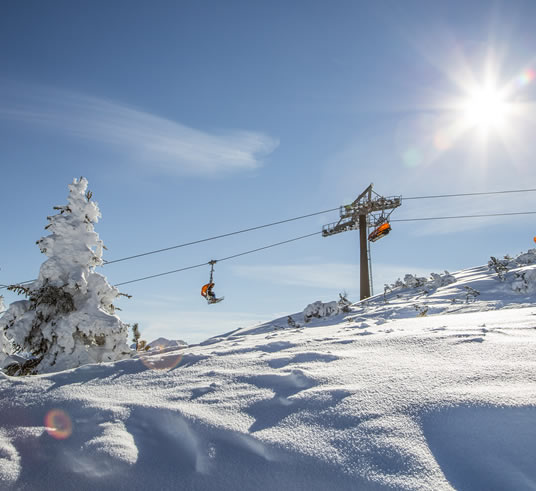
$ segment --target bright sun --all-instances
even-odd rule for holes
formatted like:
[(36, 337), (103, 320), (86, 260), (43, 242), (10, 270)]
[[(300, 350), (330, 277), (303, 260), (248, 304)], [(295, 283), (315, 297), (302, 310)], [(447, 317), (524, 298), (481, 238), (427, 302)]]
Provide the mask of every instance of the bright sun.
[(507, 122), (509, 114), (509, 104), (505, 96), (502, 91), (492, 86), (483, 87), (477, 88), (470, 92), (462, 104), (464, 124), (469, 127), (475, 127), (481, 130), (487, 131), (493, 129), (498, 129)]
[(410, 167), (428, 165), (452, 149), (475, 152), (481, 166), (485, 166), (488, 160), (499, 156), (494, 151), (505, 150), (512, 159), (519, 157), (519, 163), (528, 160), (525, 156), (533, 143), (532, 133), (536, 123), (534, 93), (536, 82), (536, 67), (526, 65), (518, 72), (507, 74), (502, 71), (502, 59), (496, 58), (491, 50), (481, 64), (481, 70), (472, 69), (462, 51), (457, 51), (452, 63), (438, 66), (445, 76), (445, 82), (440, 85), (445, 92), (439, 90), (429, 91), (430, 96), (423, 92), (423, 114), (416, 118), (414, 126), (401, 129), (399, 139), (403, 143), (401, 155), (403, 162)]

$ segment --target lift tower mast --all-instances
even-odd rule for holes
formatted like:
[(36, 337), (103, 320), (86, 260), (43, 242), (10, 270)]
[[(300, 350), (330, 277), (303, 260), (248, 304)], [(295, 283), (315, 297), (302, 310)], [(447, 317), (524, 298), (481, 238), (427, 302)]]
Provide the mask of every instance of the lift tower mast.
[[(359, 230), (360, 256), (360, 300), (370, 297), (370, 285), (368, 261), (367, 234), (367, 225), (376, 226), (380, 225), (382, 221), (387, 221), (385, 214), (385, 210), (393, 210), (401, 205), (401, 197), (384, 197), (379, 195), (372, 190), (373, 184), (371, 183), (351, 204), (340, 207), (340, 217), (339, 221), (323, 226), (322, 233), (323, 237), (327, 237), (332, 235), (351, 230)], [(375, 212), (382, 212), (374, 221), (370, 220), (369, 215), (373, 217)], [(371, 193), (374, 193), (377, 197), (373, 198)]]

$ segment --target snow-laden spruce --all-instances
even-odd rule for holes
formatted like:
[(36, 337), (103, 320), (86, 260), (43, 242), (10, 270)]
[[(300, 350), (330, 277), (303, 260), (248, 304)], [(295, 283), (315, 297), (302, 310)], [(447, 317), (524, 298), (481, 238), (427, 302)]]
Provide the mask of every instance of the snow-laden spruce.
[(20, 293), (24, 293), (29, 299), (12, 303), (0, 320), (0, 328), (15, 350), (29, 359), (21, 365), (8, 367), (6, 371), (11, 374), (31, 374), (63, 370), (89, 363), (118, 360), (129, 356), (127, 342), (128, 327), (115, 315), (113, 301), (120, 295), (119, 291), (108, 283), (105, 277), (95, 272), (95, 267), (102, 264), (103, 244), (93, 227), (101, 215), (97, 203), (91, 201), (91, 193), (86, 191), (88, 183), (85, 178), (76, 179), (69, 186), (68, 205), (54, 207), (58, 214), (47, 217), (49, 223), (45, 228), (52, 233), (37, 242), (41, 250), (48, 258), (41, 266), (38, 279), (28, 285), (11, 288)]
[[(9, 343), (2, 329), (0, 329), (0, 367), (2, 366), (7, 356), (7, 352), (9, 351)], [(0, 312), (3, 312), (5, 309), (4, 300), (3, 296), (0, 296)]]

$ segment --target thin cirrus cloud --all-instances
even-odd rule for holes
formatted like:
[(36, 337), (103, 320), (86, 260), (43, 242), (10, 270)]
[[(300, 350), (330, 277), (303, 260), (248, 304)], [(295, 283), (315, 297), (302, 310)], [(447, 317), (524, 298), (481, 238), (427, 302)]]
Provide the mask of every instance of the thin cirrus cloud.
[(4, 96), (0, 98), (0, 118), (25, 124), (92, 141), (113, 147), (137, 163), (151, 163), (151, 168), (168, 173), (199, 175), (254, 169), (259, 167), (263, 159), (277, 148), (280, 141), (263, 133), (251, 131), (233, 130), (217, 132), (202, 131), (185, 125), (117, 102), (67, 91), (36, 88), (22, 90), (10, 88), (2, 91)]

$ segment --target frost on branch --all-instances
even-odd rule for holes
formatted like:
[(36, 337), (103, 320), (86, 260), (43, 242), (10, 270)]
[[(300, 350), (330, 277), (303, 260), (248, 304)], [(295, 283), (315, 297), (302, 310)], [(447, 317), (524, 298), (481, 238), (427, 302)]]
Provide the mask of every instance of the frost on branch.
[(94, 229), (94, 224), (101, 217), (97, 204), (91, 200), (91, 193), (87, 192), (87, 179), (81, 178), (69, 185), (68, 205), (53, 208), (59, 212), (46, 218), (50, 222), (45, 228), (50, 234), (37, 242), (41, 250), (48, 258), (41, 266), (38, 279), (25, 286), (11, 286), (12, 291), (26, 295), (27, 299), (12, 303), (0, 321), (0, 329), (18, 353), (27, 358), (25, 363), (8, 366), (5, 371), (13, 375), (32, 374), (63, 370), (89, 363), (118, 360), (129, 355), (127, 343), (128, 327), (115, 315), (113, 303), (120, 292), (108, 283), (105, 277), (95, 272), (95, 267), (102, 264), (103, 245)]

